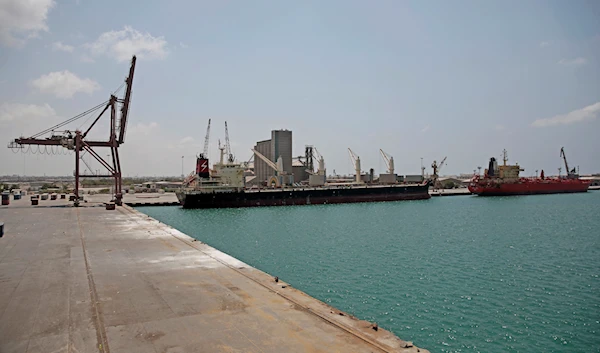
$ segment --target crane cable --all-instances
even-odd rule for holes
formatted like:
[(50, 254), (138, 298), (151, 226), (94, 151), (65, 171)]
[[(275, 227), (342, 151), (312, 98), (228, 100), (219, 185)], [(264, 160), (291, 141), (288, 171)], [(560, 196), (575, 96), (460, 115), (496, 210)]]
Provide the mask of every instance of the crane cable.
[(108, 100), (84, 112), (77, 115), (76, 116), (56, 125), (41, 132), (30, 137), (33, 138), (37, 138), (40, 136), (66, 125), (87, 115), (101, 108), (106, 105), (109, 101)]

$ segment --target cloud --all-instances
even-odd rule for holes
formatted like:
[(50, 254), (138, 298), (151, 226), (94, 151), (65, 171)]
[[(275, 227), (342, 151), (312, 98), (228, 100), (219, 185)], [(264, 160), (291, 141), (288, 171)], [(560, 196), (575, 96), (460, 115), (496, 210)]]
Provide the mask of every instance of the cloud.
[(131, 135), (134, 139), (137, 138), (143, 141), (147, 140), (145, 138), (149, 136), (153, 133), (158, 130), (159, 125), (155, 122), (152, 122), (148, 124), (143, 123), (139, 123), (135, 124), (128, 128), (129, 135)]
[(502, 131), (506, 129), (505, 128), (503, 125), (497, 124), (499, 125), (495, 125), (494, 129), (498, 131)]
[(125, 26), (123, 30), (106, 32), (101, 34), (95, 42), (85, 44), (85, 47), (89, 49), (91, 54), (96, 55), (106, 55), (112, 57), (120, 62), (129, 60), (134, 55), (141, 59), (163, 59), (168, 55), (167, 47), (167, 42), (162, 36), (155, 37), (148, 33), (143, 33), (136, 30), (129, 26)]
[(179, 43), (179, 44), (181, 48), (185, 48), (183, 49), (189, 48), (189, 45), (187, 45), (182, 42)]
[(37, 36), (40, 31), (48, 31), (48, 27), (46, 23), (48, 13), (55, 4), (54, 0), (2, 0), (0, 3), (0, 43), (9, 46), (20, 45), (24, 44), (27, 39)]
[(421, 133), (422, 131), (423, 133), (428, 131), (430, 129), (430, 125), (428, 123), (425, 127), (424, 125), (424, 128), (421, 129)]
[(11, 123), (15, 122), (24, 123), (31, 120), (57, 116), (53, 108), (47, 104), (40, 105), (16, 103), (2, 103), (0, 106), (0, 123)]
[(64, 44), (63, 43), (59, 41), (60, 42), (55, 42), (52, 44), (52, 48), (54, 51), (58, 51), (73, 52), (74, 48), (73, 46)]
[(567, 125), (587, 121), (591, 121), (596, 119), (600, 113), (600, 101), (591, 105), (585, 107), (581, 109), (575, 110), (566, 114), (562, 115), (558, 115), (551, 118), (541, 119), (535, 120), (532, 124), (533, 127), (545, 127), (559, 125)]
[(552, 42), (548, 41), (544, 41), (540, 42), (539, 46), (542, 47), (546, 47), (550, 46)]
[(96, 61), (88, 55), (87, 54), (83, 54), (81, 57), (81, 61), (87, 63), (93, 63)]
[(577, 57), (579, 58), (571, 59), (572, 60), (566, 59), (561, 59), (558, 63), (558, 64), (566, 66), (579, 66), (583, 65), (587, 63), (587, 59), (586, 59), (582, 57)]
[(67, 70), (60, 72), (52, 72), (32, 81), (31, 85), (40, 91), (46, 93), (50, 93), (59, 98), (65, 99), (74, 97), (73, 95), (80, 92), (90, 94), (101, 87), (97, 82), (87, 78), (83, 79), (79, 77)]
[(179, 144), (183, 145), (184, 144), (190, 143), (194, 141), (194, 138), (190, 136), (187, 136), (185, 137), (180, 140)]

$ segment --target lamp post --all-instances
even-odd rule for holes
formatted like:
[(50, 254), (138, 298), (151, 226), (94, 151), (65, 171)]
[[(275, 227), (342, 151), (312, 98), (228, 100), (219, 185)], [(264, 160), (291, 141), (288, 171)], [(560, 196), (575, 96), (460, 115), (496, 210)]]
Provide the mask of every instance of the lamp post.
[(184, 178), (184, 156), (181, 156), (182, 164), (182, 168), (181, 177)]

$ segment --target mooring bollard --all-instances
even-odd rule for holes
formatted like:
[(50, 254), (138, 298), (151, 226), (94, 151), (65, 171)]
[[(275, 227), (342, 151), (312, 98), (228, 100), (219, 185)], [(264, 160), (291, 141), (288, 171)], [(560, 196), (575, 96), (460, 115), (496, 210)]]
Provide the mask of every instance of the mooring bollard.
[(10, 193), (4, 192), (3, 192), (1, 196), (2, 203), (0, 204), (5, 205), (9, 205), (10, 203)]
[(2, 222), (0, 222), (0, 238), (3, 237), (4, 233), (4, 223)]

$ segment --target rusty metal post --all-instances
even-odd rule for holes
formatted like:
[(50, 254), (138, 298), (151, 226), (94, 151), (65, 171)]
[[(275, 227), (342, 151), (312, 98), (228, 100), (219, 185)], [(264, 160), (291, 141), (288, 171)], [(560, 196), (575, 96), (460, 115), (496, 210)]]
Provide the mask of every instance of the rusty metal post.
[(76, 133), (75, 138), (75, 154), (76, 158), (75, 165), (75, 189), (74, 191), (75, 195), (74, 206), (78, 207), (80, 198), (79, 197), (79, 163), (80, 159), (81, 141), (81, 133), (78, 129), (75, 133)]

